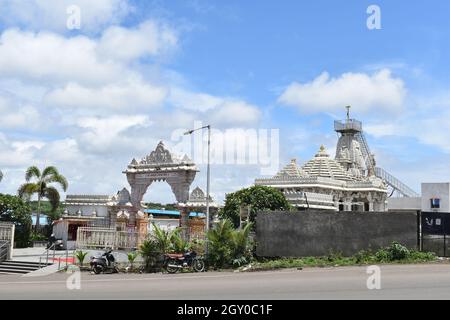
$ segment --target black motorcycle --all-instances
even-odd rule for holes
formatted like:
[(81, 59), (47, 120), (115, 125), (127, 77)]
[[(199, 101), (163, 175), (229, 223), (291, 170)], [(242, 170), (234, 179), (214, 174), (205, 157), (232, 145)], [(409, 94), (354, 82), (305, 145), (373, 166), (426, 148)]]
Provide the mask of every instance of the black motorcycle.
[(165, 260), (164, 265), (167, 272), (172, 274), (177, 272), (182, 269), (191, 268), (196, 272), (203, 272), (205, 269), (205, 264), (203, 258), (197, 256), (197, 253), (194, 251), (190, 251), (183, 254), (165, 254)]
[(46, 249), (64, 250), (64, 244), (62, 240), (56, 239), (56, 238), (53, 233), (49, 238), (47, 244)]
[(119, 271), (116, 265), (115, 259), (112, 253), (112, 250), (106, 250), (101, 256), (97, 256), (91, 257), (90, 264), (90, 265), (92, 269), (95, 274), (98, 274), (106, 272), (114, 273), (118, 273)]

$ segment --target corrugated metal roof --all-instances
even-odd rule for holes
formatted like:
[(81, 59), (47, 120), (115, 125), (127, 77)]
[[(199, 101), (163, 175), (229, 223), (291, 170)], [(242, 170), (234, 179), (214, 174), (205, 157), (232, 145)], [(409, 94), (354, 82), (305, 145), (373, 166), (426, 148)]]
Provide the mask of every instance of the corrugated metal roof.
[[(180, 212), (178, 211), (167, 210), (151, 209), (145, 209), (144, 212), (149, 213), (153, 215), (161, 215), (176, 216), (180, 216)], [(189, 216), (192, 217), (203, 217), (207, 216), (203, 213), (193, 212), (191, 212)]]

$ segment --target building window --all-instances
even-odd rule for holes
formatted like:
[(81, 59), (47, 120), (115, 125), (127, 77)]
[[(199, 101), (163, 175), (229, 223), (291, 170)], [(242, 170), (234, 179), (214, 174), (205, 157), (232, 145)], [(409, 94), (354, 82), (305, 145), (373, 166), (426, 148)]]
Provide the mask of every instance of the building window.
[(431, 209), (439, 209), (440, 207), (440, 199), (435, 198), (431, 198), (433, 199), (430, 199), (431, 205)]

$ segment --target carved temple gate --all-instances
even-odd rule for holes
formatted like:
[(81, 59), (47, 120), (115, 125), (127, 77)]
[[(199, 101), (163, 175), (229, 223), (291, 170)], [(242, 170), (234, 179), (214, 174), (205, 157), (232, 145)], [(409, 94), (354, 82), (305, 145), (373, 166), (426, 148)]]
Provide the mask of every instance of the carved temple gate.
[(166, 149), (162, 141), (161, 141), (154, 151), (139, 161), (133, 159), (124, 172), (131, 187), (131, 201), (132, 205), (129, 222), (130, 226), (136, 226), (136, 217), (142, 208), (141, 202), (147, 190), (154, 181), (164, 181), (168, 183), (175, 195), (180, 213), (180, 226), (182, 229), (182, 234), (184, 238), (188, 237), (189, 229), (189, 208), (187, 205), (189, 198), (189, 190), (198, 170), (197, 166), (186, 156), (179, 158)]

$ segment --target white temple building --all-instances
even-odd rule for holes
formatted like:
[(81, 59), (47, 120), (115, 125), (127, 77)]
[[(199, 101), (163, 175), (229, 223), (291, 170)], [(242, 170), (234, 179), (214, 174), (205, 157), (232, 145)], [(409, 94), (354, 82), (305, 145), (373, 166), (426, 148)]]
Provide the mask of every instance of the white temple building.
[(401, 196), (412, 198), (418, 196), (415, 192), (383, 169), (376, 166), (374, 155), (370, 151), (362, 130), (362, 122), (349, 118), (349, 110), (345, 121), (335, 121), (335, 131), (340, 134), (337, 144), (335, 158), (331, 158), (323, 146), (313, 158), (300, 167), (294, 159), (272, 178), (256, 179), (255, 184), (274, 187), (280, 190), (291, 204), (300, 209), (313, 209), (343, 211), (387, 211), (387, 199), (396, 193)]
[(298, 166), (297, 161), (294, 159), (275, 176), (268, 179), (257, 179), (255, 184), (274, 187), (282, 191), (290, 203), (300, 209), (315, 209), (341, 211), (386, 211), (387, 186), (380, 178), (373, 176), (366, 177), (358, 174), (352, 174), (352, 171), (345, 169), (337, 160), (330, 158), (323, 145), (313, 159), (305, 163), (302, 167)]

